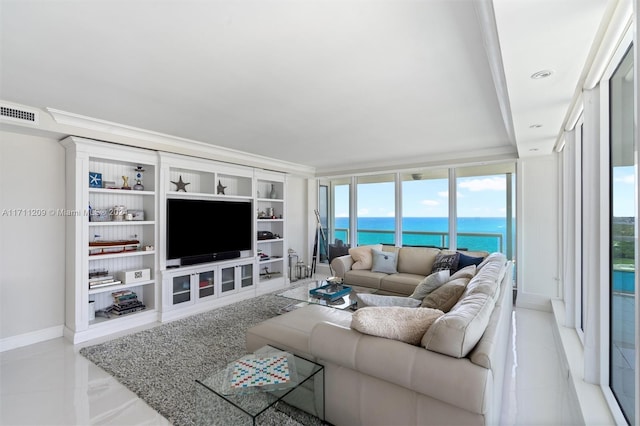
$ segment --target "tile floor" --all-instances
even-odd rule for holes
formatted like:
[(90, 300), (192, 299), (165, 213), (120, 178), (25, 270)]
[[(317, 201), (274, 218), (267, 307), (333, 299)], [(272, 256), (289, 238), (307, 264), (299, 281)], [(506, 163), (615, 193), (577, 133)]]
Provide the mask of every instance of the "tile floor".
[[(52, 340), (5, 352), (0, 354), (0, 425), (18, 425), (169, 425), (166, 420), (109, 375), (78, 354), (79, 346), (75, 347), (62, 338)], [(518, 308), (514, 314), (515, 325), (513, 344), (510, 350), (506, 375), (502, 421), (506, 425), (564, 425), (573, 423), (564, 409), (567, 392), (560, 374), (559, 362), (553, 339), (552, 327), (553, 319), (551, 313)]]

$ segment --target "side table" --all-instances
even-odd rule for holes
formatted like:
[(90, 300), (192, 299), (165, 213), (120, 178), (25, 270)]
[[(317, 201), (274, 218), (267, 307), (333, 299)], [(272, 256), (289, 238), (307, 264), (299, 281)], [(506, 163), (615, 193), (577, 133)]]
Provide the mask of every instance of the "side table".
[[(294, 364), (295, 371), (294, 380), (287, 387), (278, 389), (258, 388), (249, 389), (245, 392), (239, 391), (232, 392), (229, 388), (229, 371), (235, 366), (235, 361), (203, 380), (196, 380), (196, 425), (256, 425), (256, 421), (270, 408), (274, 407), (281, 401), (324, 420), (324, 366), (292, 354), (289, 358)], [(253, 353), (267, 356), (275, 352), (283, 353), (278, 349), (266, 345)]]

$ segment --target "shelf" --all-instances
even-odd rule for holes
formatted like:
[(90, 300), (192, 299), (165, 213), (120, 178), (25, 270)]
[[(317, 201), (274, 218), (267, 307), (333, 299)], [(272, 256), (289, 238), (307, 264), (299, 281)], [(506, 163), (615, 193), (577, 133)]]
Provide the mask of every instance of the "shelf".
[(109, 254), (88, 255), (90, 261), (93, 260), (98, 260), (109, 259), (120, 258), (140, 256), (144, 256), (155, 255), (155, 250), (148, 251), (144, 251), (138, 250), (139, 251), (124, 252)]
[(232, 200), (245, 200), (252, 199), (252, 196), (237, 195), (225, 194), (197, 193), (170, 191), (166, 192), (167, 198), (195, 199), (201, 199)]
[(274, 198), (276, 199), (270, 198), (257, 198), (257, 201), (260, 202), (280, 202), (280, 203), (284, 202), (284, 200), (280, 198)]
[(275, 239), (257, 240), (258, 245), (259, 244), (262, 243), (266, 243), (281, 242), (285, 240), (281, 238), (273, 238)]
[(141, 315), (148, 315), (156, 313), (156, 309), (152, 309), (147, 307), (147, 308), (134, 312), (122, 315), (114, 315), (109, 318), (101, 316), (96, 315), (95, 320), (87, 322), (90, 327), (100, 326), (113, 321), (117, 321), (134, 316)]
[(155, 225), (156, 221), (106, 221), (102, 222), (97, 221), (93, 222), (89, 222), (89, 227), (106, 226), (124, 226), (145, 225)]
[(270, 219), (258, 218), (257, 221), (260, 222), (269, 223), (280, 222), (284, 222), (284, 219), (282, 218)]
[(128, 195), (139, 196), (141, 195), (146, 196), (151, 196), (155, 195), (155, 191), (150, 191), (142, 190), (144, 191), (132, 190), (113, 189), (99, 188), (89, 188), (89, 193), (106, 194)]
[(94, 289), (89, 289), (88, 294), (91, 295), (99, 294), (109, 292), (118, 291), (124, 289), (152, 284), (155, 284), (155, 280), (144, 281), (135, 283), (119, 284), (111, 286), (107, 286)]
[(271, 258), (267, 260), (263, 261), (259, 261), (259, 265), (261, 265), (273, 263), (278, 262), (283, 260), (285, 258), (279, 257), (281, 258)]

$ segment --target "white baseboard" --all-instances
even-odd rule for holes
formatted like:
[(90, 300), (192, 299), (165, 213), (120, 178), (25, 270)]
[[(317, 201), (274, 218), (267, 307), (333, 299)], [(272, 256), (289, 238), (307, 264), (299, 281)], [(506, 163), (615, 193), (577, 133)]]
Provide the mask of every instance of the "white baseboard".
[(10, 350), (38, 343), (63, 336), (63, 325), (60, 325), (15, 336), (7, 337), (9, 338), (0, 339), (0, 352), (4, 352)]

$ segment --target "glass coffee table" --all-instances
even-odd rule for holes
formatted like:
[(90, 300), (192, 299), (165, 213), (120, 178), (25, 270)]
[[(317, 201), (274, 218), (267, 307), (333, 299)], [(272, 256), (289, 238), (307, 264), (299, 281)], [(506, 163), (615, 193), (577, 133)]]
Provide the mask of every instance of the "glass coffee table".
[(309, 304), (317, 304), (339, 309), (351, 309), (355, 307), (358, 293), (374, 293), (378, 290), (371, 288), (348, 285), (351, 289), (350, 293), (336, 300), (332, 301), (324, 298), (311, 295), (310, 291), (327, 284), (323, 279), (317, 281), (310, 281), (307, 285), (303, 285), (290, 289), (278, 294), (278, 296), (298, 301), (298, 303), (293, 303), (283, 308), (282, 312), (290, 311)]
[[(231, 363), (212, 375), (202, 380), (196, 380), (196, 411), (195, 424), (200, 425), (250, 425), (255, 426), (257, 421), (268, 412), (274, 413), (270, 408), (277, 410), (279, 402), (283, 402), (324, 421), (324, 366), (306, 359), (286, 352), (270, 346), (266, 346)], [(283, 377), (283, 362), (287, 371), (287, 380), (277, 380)], [(253, 367), (246, 365), (254, 360)], [(248, 386), (241, 385), (248, 382), (253, 383)], [(269, 423), (278, 419), (266, 419)], [(291, 408), (281, 407), (285, 412)]]

